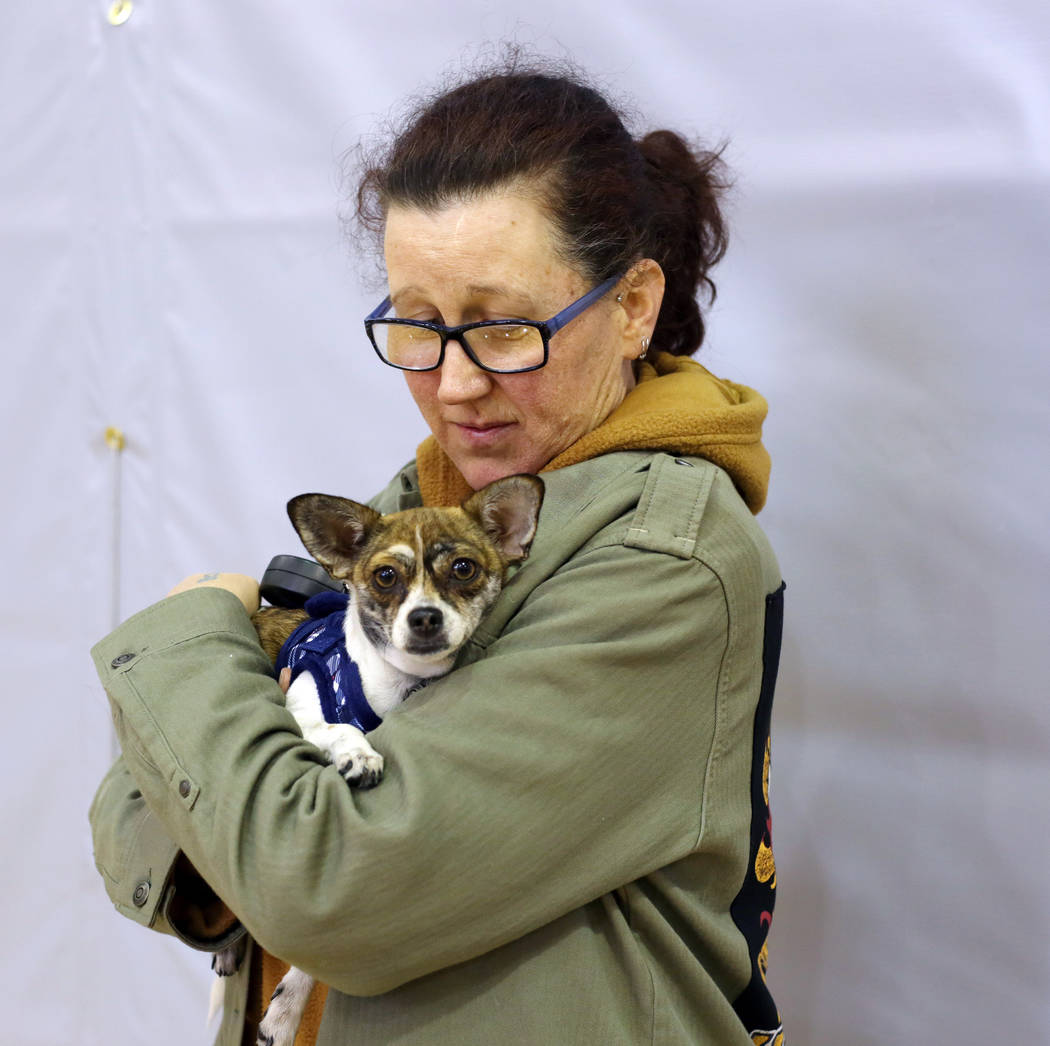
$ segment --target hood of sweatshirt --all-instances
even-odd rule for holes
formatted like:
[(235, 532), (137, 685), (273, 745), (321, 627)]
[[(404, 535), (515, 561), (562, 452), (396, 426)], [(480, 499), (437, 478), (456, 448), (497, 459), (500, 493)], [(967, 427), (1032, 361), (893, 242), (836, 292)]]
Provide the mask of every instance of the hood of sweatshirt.
[[(716, 377), (693, 359), (658, 352), (653, 359), (638, 364), (637, 384), (604, 422), (559, 454), (540, 471), (545, 472), (582, 462), (602, 454), (627, 450), (652, 450), (702, 457), (726, 470), (752, 513), (758, 513), (765, 503), (770, 473), (770, 457), (761, 441), (762, 424), (768, 411), (765, 399), (751, 388)], [(425, 505), (459, 505), (472, 490), (431, 435), (417, 449), (417, 469)]]

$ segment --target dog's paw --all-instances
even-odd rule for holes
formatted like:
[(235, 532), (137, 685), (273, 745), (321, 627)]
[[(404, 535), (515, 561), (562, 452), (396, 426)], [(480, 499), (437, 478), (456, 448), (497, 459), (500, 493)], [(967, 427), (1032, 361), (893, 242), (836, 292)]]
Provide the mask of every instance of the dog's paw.
[(308, 982), (303, 990), (297, 991), (295, 984), (286, 995), (286, 986), (284, 980), (277, 986), (259, 1025), (256, 1042), (258, 1046), (293, 1046), (304, 1007), (311, 989), (312, 982)]
[(219, 977), (230, 977), (238, 971), (245, 951), (243, 942), (239, 942), (213, 954), (211, 965), (212, 969)]
[(381, 780), (383, 773), (383, 759), (373, 748), (360, 730), (348, 724), (321, 724), (317, 727), (311, 727), (304, 730), (304, 736), (321, 750), (327, 759), (352, 786), (363, 788), (373, 787)]
[(383, 757), (374, 752), (366, 753), (357, 751), (345, 762), (337, 765), (338, 771), (351, 786), (364, 789), (373, 787), (382, 781), (383, 771)]
[(293, 1046), (297, 1032), (297, 1028), (286, 1020), (282, 1014), (275, 1014), (272, 1003), (267, 1009), (257, 1030), (256, 1046)]

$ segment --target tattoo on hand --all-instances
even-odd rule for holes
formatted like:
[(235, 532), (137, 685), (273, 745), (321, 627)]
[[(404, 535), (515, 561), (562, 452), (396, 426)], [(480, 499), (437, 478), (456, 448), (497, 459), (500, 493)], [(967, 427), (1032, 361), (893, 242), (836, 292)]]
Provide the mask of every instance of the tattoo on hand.
[(209, 573), (201, 575), (197, 580), (196, 583), (199, 584), (210, 581), (216, 580), (220, 574), (217, 573)]

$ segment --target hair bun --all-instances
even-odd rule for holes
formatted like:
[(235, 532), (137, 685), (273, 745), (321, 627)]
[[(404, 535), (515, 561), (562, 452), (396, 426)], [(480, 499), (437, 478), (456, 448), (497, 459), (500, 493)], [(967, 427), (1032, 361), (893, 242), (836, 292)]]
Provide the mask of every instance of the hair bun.
[(651, 256), (660, 263), (668, 279), (654, 340), (658, 348), (680, 355), (692, 353), (704, 340), (705, 322), (695, 294), (702, 285), (710, 302), (716, 298), (716, 287), (708, 272), (723, 257), (728, 245), (728, 230), (719, 202), (730, 183), (726, 167), (721, 157), (724, 147), (710, 151), (694, 148), (678, 134), (669, 130), (654, 130), (637, 142), (648, 172), (654, 195), (653, 208), (654, 221)]

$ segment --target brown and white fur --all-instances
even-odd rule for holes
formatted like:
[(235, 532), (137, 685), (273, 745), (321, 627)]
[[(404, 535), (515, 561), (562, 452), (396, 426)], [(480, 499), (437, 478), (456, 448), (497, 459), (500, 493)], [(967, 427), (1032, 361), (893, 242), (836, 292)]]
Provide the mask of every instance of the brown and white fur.
[[(448, 673), (461, 649), (502, 590), (507, 567), (527, 557), (543, 496), (543, 482), (536, 476), (520, 475), (498, 480), (481, 489), (456, 508), (418, 508), (383, 516), (365, 505), (326, 494), (304, 494), (290, 501), (288, 513), (307, 550), (333, 577), (344, 582), (350, 598), (344, 625), (346, 648), (359, 669), (364, 692), (375, 713), (382, 719), (422, 681)], [(295, 678), (286, 695), (286, 705), (296, 719), (305, 739), (315, 744), (351, 785), (370, 788), (382, 779), (383, 761), (359, 729), (325, 722), (316, 684), (308, 671)], [(258, 1031), (259, 1046), (291, 1046), (315, 980), (293, 966), (278, 985)], [(287, 636), (306, 618), (305, 612), (266, 607), (253, 617), (264, 649), (273, 661)], [(212, 965), (220, 975), (233, 973), (239, 963), (231, 948), (219, 953)]]

